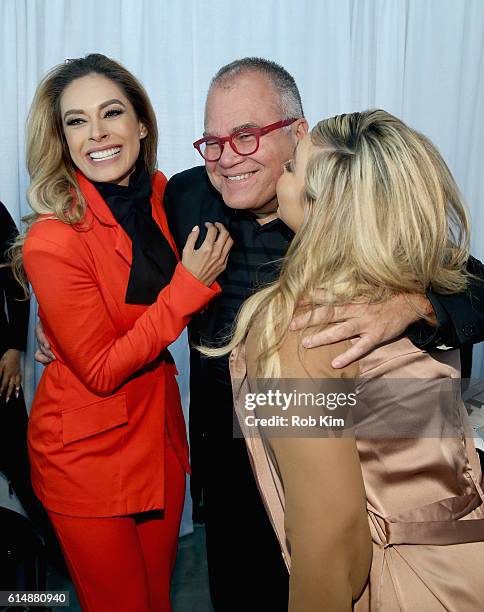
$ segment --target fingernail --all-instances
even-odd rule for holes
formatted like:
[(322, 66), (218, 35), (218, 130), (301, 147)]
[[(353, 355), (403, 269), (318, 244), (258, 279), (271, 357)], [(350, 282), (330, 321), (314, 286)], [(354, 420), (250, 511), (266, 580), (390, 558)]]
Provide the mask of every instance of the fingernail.
[(6, 399), (6, 403), (10, 402), (9, 401), (10, 397), (9, 395)]
[(293, 322), (291, 322), (289, 328), (292, 331), (294, 331), (296, 327), (295, 323)]
[(311, 348), (312, 344), (310, 339), (305, 338), (302, 343), (304, 348)]
[(199, 226), (197, 225), (193, 227), (192, 232), (197, 231), (199, 228)]
[(343, 366), (342, 362), (336, 359), (332, 363), (332, 367), (335, 368), (339, 368)]

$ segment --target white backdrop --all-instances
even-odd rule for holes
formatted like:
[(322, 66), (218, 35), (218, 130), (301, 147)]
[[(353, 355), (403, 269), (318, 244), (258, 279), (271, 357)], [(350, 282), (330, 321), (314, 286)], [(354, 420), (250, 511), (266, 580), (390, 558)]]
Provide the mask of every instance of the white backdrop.
[[(27, 111), (39, 78), (53, 65), (92, 52), (100, 52), (119, 60), (142, 80), (154, 104), (160, 130), (159, 167), (169, 176), (201, 161), (191, 144), (203, 131), (203, 104), (210, 78), (220, 66), (242, 56), (257, 55), (275, 60), (287, 68), (298, 81), (309, 124), (330, 115), (379, 106), (395, 114), (430, 137), (443, 153), (468, 203), (473, 221), (473, 254), (484, 259), (484, 216), (480, 204), (484, 189), (484, 171), (481, 152), (484, 135), (484, 0), (102, 0), (0, 0), (0, 196), (17, 222), (28, 209), (25, 198), (27, 178), (24, 162), (24, 127)], [(25, 394), (31, 400), (35, 382), (31, 342), (26, 361)], [(474, 375), (484, 377), (484, 362), (481, 349), (475, 351)], [(187, 396), (186, 373), (180, 378), (185, 402)], [(186, 359), (186, 349), (180, 344), (178, 360)]]

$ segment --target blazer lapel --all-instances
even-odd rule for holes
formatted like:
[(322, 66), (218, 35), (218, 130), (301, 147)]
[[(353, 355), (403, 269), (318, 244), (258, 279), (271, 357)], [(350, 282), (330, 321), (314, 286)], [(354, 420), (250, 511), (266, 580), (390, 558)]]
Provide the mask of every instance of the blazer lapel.
[(131, 266), (132, 262), (132, 245), (131, 240), (124, 230), (119, 226), (116, 228), (117, 238), (116, 236), (115, 252), (119, 255)]

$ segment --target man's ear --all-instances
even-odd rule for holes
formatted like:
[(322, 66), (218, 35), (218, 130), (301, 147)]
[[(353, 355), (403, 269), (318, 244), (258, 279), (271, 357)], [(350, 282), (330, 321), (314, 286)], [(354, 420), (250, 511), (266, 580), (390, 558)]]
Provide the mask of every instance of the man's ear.
[(295, 124), (296, 126), (295, 131), (296, 137), (298, 141), (302, 140), (307, 134), (309, 130), (309, 126), (307, 120), (303, 118), (302, 119), (298, 119), (296, 123)]

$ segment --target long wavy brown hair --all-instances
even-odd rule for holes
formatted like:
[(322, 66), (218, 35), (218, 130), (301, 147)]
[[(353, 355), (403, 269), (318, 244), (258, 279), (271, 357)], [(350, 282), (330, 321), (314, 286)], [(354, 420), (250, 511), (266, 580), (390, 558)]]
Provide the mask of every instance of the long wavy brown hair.
[(74, 225), (79, 223), (84, 219), (86, 204), (76, 180), (76, 168), (71, 159), (63, 130), (60, 108), (61, 97), (66, 87), (76, 79), (93, 74), (101, 75), (111, 80), (121, 89), (133, 106), (138, 120), (144, 124), (147, 129), (147, 136), (140, 141), (140, 156), (150, 174), (156, 172), (158, 133), (155, 114), (147, 93), (138, 79), (119, 63), (101, 54), (90, 54), (82, 58), (67, 60), (51, 69), (39, 83), (27, 118), (27, 167), (30, 178), (27, 198), (33, 213), (22, 219), (27, 225), (26, 233), (20, 235), (10, 249), (9, 254), (14, 274), (28, 295), (28, 285), (22, 265), (22, 250), (29, 227), (41, 216), (46, 214), (65, 223)]

